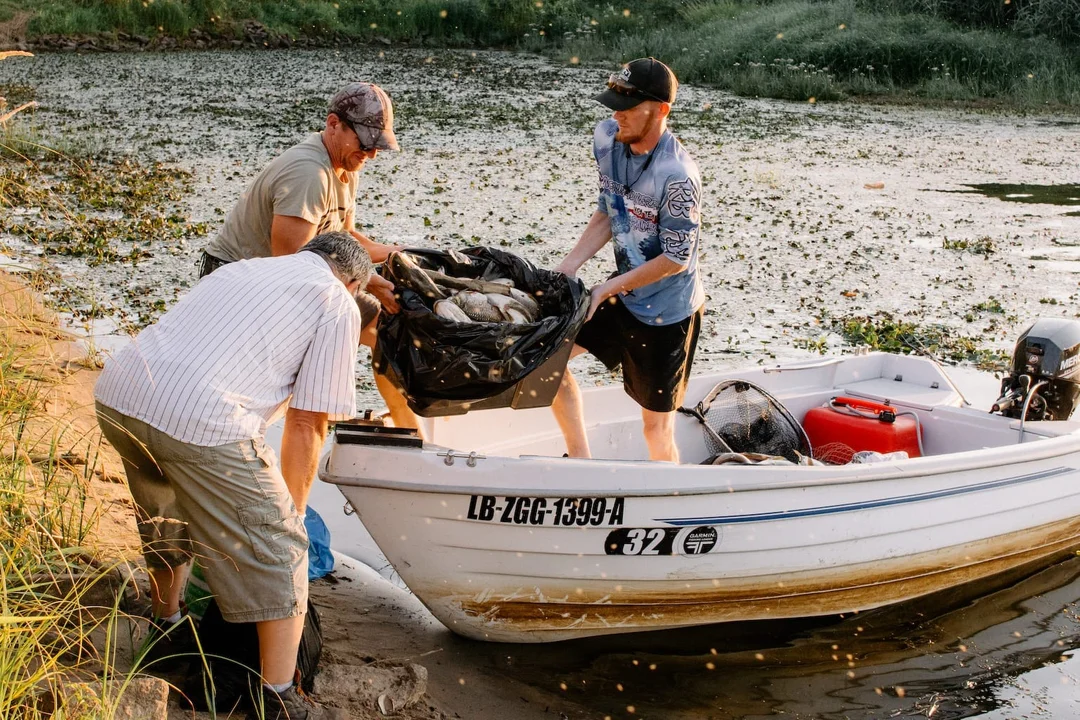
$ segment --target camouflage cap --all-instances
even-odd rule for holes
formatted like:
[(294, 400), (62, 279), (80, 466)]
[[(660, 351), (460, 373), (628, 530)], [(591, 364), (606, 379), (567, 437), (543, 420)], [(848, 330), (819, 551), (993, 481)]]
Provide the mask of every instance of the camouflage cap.
[(393, 109), (389, 96), (375, 84), (363, 82), (356, 82), (348, 85), (338, 91), (330, 100), (329, 111), (348, 123), (355, 130), (362, 147), (385, 150), (398, 150), (399, 148), (393, 129)]

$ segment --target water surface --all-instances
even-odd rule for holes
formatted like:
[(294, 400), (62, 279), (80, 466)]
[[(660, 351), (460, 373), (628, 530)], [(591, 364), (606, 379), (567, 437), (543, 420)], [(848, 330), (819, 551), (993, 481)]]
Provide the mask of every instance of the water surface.
[[(833, 318), (891, 312), (917, 323), (940, 323), (989, 347), (1009, 351), (1024, 326), (1039, 315), (1072, 316), (1076, 313), (1076, 263), (1059, 253), (1080, 234), (1080, 222), (1058, 209), (1079, 196), (1080, 140), (1073, 119), (1009, 118), (959, 112), (739, 99), (708, 88), (684, 86), (672, 116), (673, 129), (700, 166), (703, 182), (701, 262), (708, 298), (695, 370), (703, 372), (806, 358), (809, 346), (836, 353), (844, 344), (829, 328)], [(326, 99), (341, 83), (361, 78), (380, 82), (395, 99), (402, 153), (382, 153), (363, 169), (357, 215), (362, 229), (379, 240), (439, 249), (483, 244), (506, 248), (549, 268), (576, 242), (595, 204), (596, 177), (590, 149), (591, 127), (607, 113), (592, 100), (610, 70), (492, 52), (362, 48), (337, 51), (57, 54), (0, 64), (0, 82), (32, 84), (42, 107), (35, 117), (46, 130), (141, 160), (161, 160), (193, 172), (195, 184), (187, 203), (192, 221), (218, 222), (263, 163), (322, 124)], [(504, 674), (551, 693), (554, 703), (580, 706), (578, 717), (883, 719), (895, 717), (1080, 718), (1075, 685), (1080, 561), (1071, 560), (1025, 579), (1015, 577), (982, 599), (951, 594), (847, 618), (778, 623), (751, 623), (524, 648), (446, 639), (495, 675)], [(77, 257), (55, 260), (68, 282), (86, 290), (97, 303), (122, 305), (130, 292), (172, 304), (194, 280), (194, 261), (203, 243), (162, 240), (144, 262), (91, 267)], [(580, 273), (589, 284), (603, 280), (614, 266), (606, 249)], [(586, 384), (613, 381), (599, 365), (581, 357), (572, 366)], [(361, 364), (360, 407), (378, 405), (366, 362)], [(38, 250), (3, 237), (21, 261), (33, 260)], [(979, 255), (954, 249), (987, 238), (994, 253)], [(355, 518), (336, 517), (345, 543)], [(339, 514), (343, 499), (331, 492), (325, 510)], [(1030, 200), (1057, 197), (1057, 205)], [(927, 193), (929, 186), (957, 192)]]

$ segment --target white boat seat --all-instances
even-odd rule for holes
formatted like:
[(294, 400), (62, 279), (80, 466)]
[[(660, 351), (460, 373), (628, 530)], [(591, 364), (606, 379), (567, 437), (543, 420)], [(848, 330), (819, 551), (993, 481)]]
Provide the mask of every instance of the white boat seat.
[[(1025, 435), (1035, 435), (1041, 437), (1057, 437), (1076, 432), (1080, 432), (1080, 420), (1068, 420), (1066, 421), (1029, 421), (1024, 424), (1024, 429)], [(1019, 431), (1020, 427), (1020, 420), (1015, 420), (1008, 426), (1013, 430)]]
[(939, 406), (960, 406), (964, 400), (952, 387), (945, 385), (936, 389), (929, 386), (883, 378), (876, 378), (845, 385), (842, 391), (837, 389), (837, 395), (846, 394), (883, 403), (887, 401), (897, 405), (906, 405), (923, 409), (929, 409)]

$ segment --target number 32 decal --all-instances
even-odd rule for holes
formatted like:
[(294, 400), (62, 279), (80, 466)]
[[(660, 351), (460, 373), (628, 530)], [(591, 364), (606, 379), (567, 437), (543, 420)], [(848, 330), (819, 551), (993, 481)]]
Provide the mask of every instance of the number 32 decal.
[(636, 528), (627, 530), (627, 539), (621, 548), (621, 554), (628, 555), (651, 555), (670, 554), (670, 539), (664, 548), (668, 551), (661, 554), (661, 547), (668, 535), (665, 529), (659, 528), (643, 529)]
[(708, 526), (693, 528), (622, 528), (609, 533), (605, 542), (605, 552), (609, 555), (643, 556), (658, 555), (687, 555), (704, 554), (711, 551), (719, 544), (720, 534), (717, 528)]

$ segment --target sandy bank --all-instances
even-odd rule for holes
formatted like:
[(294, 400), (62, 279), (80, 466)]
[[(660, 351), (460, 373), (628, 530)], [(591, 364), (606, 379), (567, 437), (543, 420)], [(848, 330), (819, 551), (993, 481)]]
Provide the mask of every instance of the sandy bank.
[[(434, 720), (444, 718), (516, 718), (589, 717), (561, 698), (489, 672), (499, 653), (475, 652), (477, 645), (454, 636), (435, 621), (411, 594), (393, 585), (356, 561), (343, 559), (335, 576), (312, 585), (312, 595), (323, 620), (325, 645), (323, 663), (327, 677), (353, 679), (370, 677), (356, 670), (365, 666), (394, 672), (414, 662), (427, 669), (426, 691), (416, 702), (393, 716), (410, 720)], [(43, 411), (28, 429), (34, 440), (30, 457), (46, 456), (49, 443), (58, 442), (73, 477), (88, 477), (89, 514), (98, 517), (91, 544), (99, 557), (137, 559), (138, 542), (133, 509), (118, 456), (106, 445), (99, 445), (92, 392), (99, 370), (76, 338), (60, 328), (56, 316), (46, 308), (25, 279), (0, 271), (0, 323), (13, 330), (20, 359), (40, 378)], [(375, 705), (375, 697), (357, 687), (323, 682), (316, 687), (319, 701), (347, 709), (357, 719), (382, 717)], [(169, 718), (193, 717), (174, 701)], [(130, 659), (122, 654), (118, 661), (122, 668)], [(145, 576), (138, 574), (145, 593)], [(199, 720), (210, 715), (195, 714)]]

